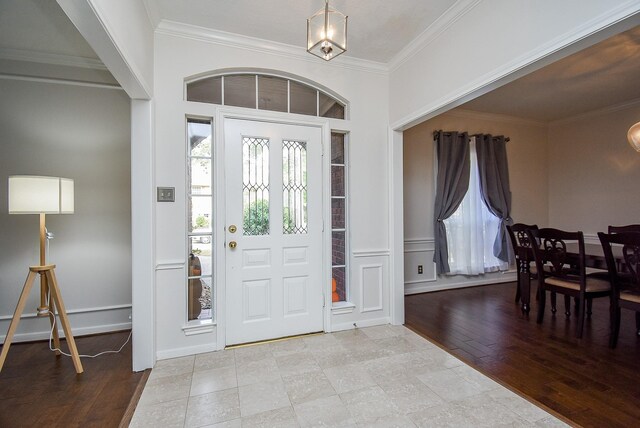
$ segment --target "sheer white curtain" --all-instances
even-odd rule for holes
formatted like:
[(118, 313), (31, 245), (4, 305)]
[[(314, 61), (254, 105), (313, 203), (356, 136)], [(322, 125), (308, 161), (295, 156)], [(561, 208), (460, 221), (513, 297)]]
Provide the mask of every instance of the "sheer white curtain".
[(469, 188), (462, 202), (454, 214), (444, 221), (446, 229), (448, 248), (448, 261), (450, 269), (449, 274), (478, 275), (482, 273), (508, 269), (508, 263), (502, 261), (493, 255), (493, 246), (498, 230), (500, 220), (490, 212), (481, 197), (480, 182), (475, 144), (475, 137), (471, 137), (470, 146), (470, 177)]

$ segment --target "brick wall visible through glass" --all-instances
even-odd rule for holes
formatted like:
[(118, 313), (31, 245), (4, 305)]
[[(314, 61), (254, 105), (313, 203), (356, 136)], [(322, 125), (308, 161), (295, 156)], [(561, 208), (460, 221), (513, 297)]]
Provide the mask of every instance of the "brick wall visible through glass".
[(347, 232), (347, 214), (346, 175), (345, 138), (344, 134), (332, 133), (331, 136), (331, 216), (332, 238), (332, 282), (335, 281), (336, 289), (332, 299), (334, 301), (345, 301), (347, 298)]

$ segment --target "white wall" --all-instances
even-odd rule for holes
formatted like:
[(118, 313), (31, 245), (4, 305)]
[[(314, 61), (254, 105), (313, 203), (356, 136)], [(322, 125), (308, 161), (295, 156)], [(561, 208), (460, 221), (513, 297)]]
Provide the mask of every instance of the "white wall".
[[(388, 99), (386, 75), (377, 71), (369, 72), (320, 61), (309, 55), (299, 56), (276, 53), (260, 49), (245, 49), (208, 42), (201, 37), (193, 38), (181, 37), (161, 31), (156, 36), (155, 94), (156, 152), (155, 164), (157, 185), (176, 187), (176, 203), (156, 204), (157, 302), (157, 353), (160, 358), (202, 351), (216, 346), (217, 336), (215, 331), (203, 334), (187, 336), (182, 330), (185, 314), (185, 255), (185, 114), (189, 112), (201, 114), (213, 114), (213, 106), (183, 102), (184, 79), (190, 76), (222, 68), (253, 67), (277, 70), (298, 75), (324, 85), (349, 100), (351, 104), (351, 119), (347, 121), (334, 120), (331, 127), (349, 130), (351, 245), (351, 296), (356, 307), (352, 312), (333, 316), (331, 323), (333, 329), (352, 328), (354, 322), (361, 324), (389, 322), (389, 303), (388, 166), (387, 159)], [(382, 287), (383, 310), (361, 313), (362, 292), (378, 292), (379, 283)], [(223, 224), (219, 223), (216, 232), (221, 235)]]
[(640, 181), (640, 154), (636, 153), (627, 142), (626, 135), (629, 127), (640, 120), (640, 102), (626, 107), (607, 109), (571, 119), (553, 123), (549, 126), (549, 222), (551, 226), (568, 230), (581, 230), (591, 238), (597, 240), (594, 235), (600, 231), (606, 231), (609, 225), (640, 224), (640, 200), (637, 186)]
[[(0, 210), (0, 334), (5, 335), (30, 265), (38, 264), (38, 215), (7, 215), (7, 179), (9, 175), (48, 175), (68, 177), (75, 179), (75, 213), (71, 215), (47, 215), (47, 228), (54, 233), (49, 261), (57, 265), (57, 276), (75, 335), (130, 328), (129, 314), (131, 310), (130, 175), (129, 100), (123, 90), (27, 81), (0, 79)], [(48, 319), (33, 319), (39, 293), (37, 289), (32, 292), (15, 340), (30, 340), (48, 337)]]
[[(404, 227), (405, 249), (405, 292), (410, 293), (514, 279), (512, 274), (488, 274), (474, 277), (456, 276), (436, 276), (433, 262), (434, 244), (433, 226), (435, 190), (433, 130), (439, 130), (502, 135), (510, 138), (507, 147), (512, 203), (511, 215), (514, 221), (544, 226), (548, 224), (547, 145), (547, 124), (502, 116), (455, 109), (404, 131)], [(424, 265), (424, 274), (417, 274), (417, 265)]]

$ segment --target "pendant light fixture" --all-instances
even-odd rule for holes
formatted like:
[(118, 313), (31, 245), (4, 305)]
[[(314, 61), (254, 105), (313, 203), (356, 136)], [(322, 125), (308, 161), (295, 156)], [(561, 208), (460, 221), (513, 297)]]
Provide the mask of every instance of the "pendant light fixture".
[(336, 10), (329, 7), (328, 0), (325, 0), (325, 7), (307, 19), (307, 51), (310, 53), (328, 61), (343, 53), (347, 50), (347, 16)]
[(638, 152), (640, 152), (640, 121), (632, 126), (631, 127), (628, 132), (627, 136), (629, 144)]

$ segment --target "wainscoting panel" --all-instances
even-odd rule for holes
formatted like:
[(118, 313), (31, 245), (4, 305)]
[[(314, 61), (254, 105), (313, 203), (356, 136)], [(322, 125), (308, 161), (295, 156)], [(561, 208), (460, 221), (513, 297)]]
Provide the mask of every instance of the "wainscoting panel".
[(362, 289), (360, 311), (362, 313), (366, 312), (379, 311), (383, 309), (383, 264), (371, 264), (369, 265), (360, 265), (360, 289)]
[[(405, 286), (412, 284), (422, 284), (437, 281), (436, 268), (433, 261), (434, 249), (434, 238), (415, 238), (405, 240), (404, 251), (404, 270)], [(422, 266), (422, 273), (419, 273), (419, 266)]]

